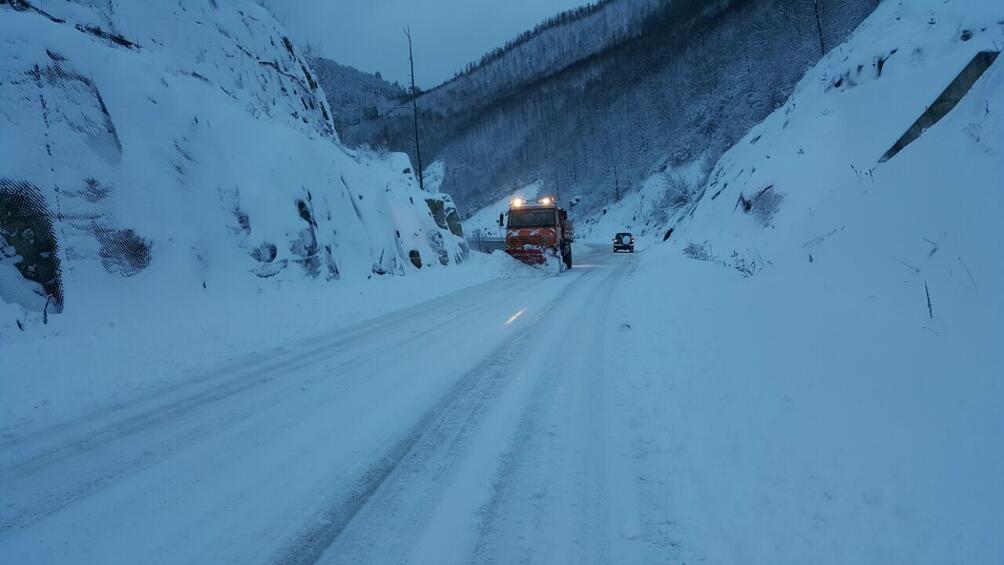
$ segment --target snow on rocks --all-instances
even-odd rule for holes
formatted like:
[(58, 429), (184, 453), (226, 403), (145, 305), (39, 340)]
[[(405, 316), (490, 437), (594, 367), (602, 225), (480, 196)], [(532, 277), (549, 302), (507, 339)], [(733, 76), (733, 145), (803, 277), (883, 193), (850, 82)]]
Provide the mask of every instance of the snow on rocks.
[[(268, 13), (250, 1), (210, 3), (179, 10), (166, 4), (126, 4), (110, 9), (83, 3), (43, 2), (10, 5), (0, 9), (0, 32), (5, 60), (0, 97), (6, 111), (0, 123), (5, 138), (19, 141), (7, 146), (0, 198), (7, 202), (27, 189), (39, 194), (46, 216), (55, 217), (62, 282), (71, 309), (113, 294), (130, 277), (142, 276), (159, 301), (168, 298), (173, 289), (225, 286), (255, 277), (331, 279), (412, 272), (409, 253), (419, 253), (427, 265), (453, 263), (466, 257), (466, 243), (451, 231), (437, 226), (405, 156), (347, 152), (336, 139), (324, 95), (301, 55)], [(128, 45), (102, 39), (110, 34), (128, 38)]]

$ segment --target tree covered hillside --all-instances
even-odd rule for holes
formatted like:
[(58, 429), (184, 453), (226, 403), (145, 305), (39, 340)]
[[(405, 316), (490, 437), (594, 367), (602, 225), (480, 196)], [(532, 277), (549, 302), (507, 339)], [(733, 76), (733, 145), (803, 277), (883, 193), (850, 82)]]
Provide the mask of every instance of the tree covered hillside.
[[(446, 171), (442, 189), (451, 194), (468, 214), (521, 186), (540, 181), (545, 192), (558, 193), (564, 202), (578, 197), (579, 213), (593, 214), (635, 188), (654, 171), (699, 162), (709, 167), (726, 149), (783, 102), (805, 70), (836, 45), (875, 7), (877, 0), (745, 0), (653, 2), (638, 0), (612, 0), (578, 12), (576, 17), (560, 17), (491, 54), (448, 83), (419, 95), (424, 162), (443, 161)], [(414, 153), (410, 116), (405, 112), (387, 111), (339, 130), (349, 145), (366, 144)], [(669, 192), (663, 210), (686, 204), (696, 187), (690, 181)], [(327, 87), (330, 97), (339, 89)]]

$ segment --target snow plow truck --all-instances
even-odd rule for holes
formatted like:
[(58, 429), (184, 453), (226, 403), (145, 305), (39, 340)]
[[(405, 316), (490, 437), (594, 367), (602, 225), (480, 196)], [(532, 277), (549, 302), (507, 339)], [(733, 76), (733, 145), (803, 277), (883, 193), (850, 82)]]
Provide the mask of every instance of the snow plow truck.
[(532, 202), (521, 198), (514, 198), (511, 202), (507, 213), (500, 214), (499, 225), (505, 228), (505, 251), (516, 259), (531, 265), (542, 265), (547, 263), (549, 255), (560, 260), (564, 270), (572, 268), (572, 250), (571, 245), (574, 234), (573, 222), (569, 220), (567, 211), (559, 207), (553, 197), (544, 197)]

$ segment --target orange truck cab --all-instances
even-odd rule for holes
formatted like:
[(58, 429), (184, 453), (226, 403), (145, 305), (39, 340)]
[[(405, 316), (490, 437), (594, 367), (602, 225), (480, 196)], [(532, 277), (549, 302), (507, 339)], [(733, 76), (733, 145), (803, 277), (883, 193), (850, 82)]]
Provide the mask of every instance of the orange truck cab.
[(527, 201), (518, 197), (512, 200), (507, 214), (500, 214), (499, 224), (505, 228), (505, 251), (515, 258), (525, 263), (534, 265), (546, 263), (546, 254), (550, 254), (561, 259), (567, 269), (572, 267), (572, 255), (571, 244), (574, 233), (573, 222), (569, 220), (567, 211), (559, 207), (553, 197), (543, 197), (536, 201)]

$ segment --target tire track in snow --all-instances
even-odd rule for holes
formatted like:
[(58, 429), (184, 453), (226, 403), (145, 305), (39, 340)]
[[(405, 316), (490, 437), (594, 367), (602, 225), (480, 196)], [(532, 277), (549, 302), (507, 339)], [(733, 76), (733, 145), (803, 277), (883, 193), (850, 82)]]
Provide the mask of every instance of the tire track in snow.
[[(535, 555), (520, 554), (500, 558), (497, 549), (499, 545), (509, 550), (529, 549), (515, 547), (512, 539), (500, 539), (506, 532), (501, 522), (515, 518), (522, 522), (534, 520), (533, 530), (540, 533), (547, 510), (547, 492), (531, 488), (545, 476), (552, 480), (562, 471), (560, 454), (549, 468), (548, 461), (535, 459), (529, 455), (533, 450), (551, 458), (562, 448), (583, 458), (588, 464), (579, 469), (586, 471), (589, 485), (577, 494), (586, 494), (576, 501), (590, 507), (590, 512), (579, 512), (577, 526), (580, 530), (576, 539), (550, 539), (550, 545), (569, 543), (591, 556), (610, 556), (610, 544), (607, 535), (608, 480), (603, 465), (605, 459), (604, 406), (603, 342), (612, 295), (624, 275), (623, 269), (618, 269), (603, 279), (583, 302), (593, 308), (598, 324), (568, 323), (566, 341), (581, 337), (576, 331), (584, 327), (590, 329), (589, 342), (575, 341), (580, 346), (576, 351), (590, 358), (582, 363), (594, 369), (581, 374), (557, 360), (544, 370), (522, 414), (512, 441), (501, 458), (495, 474), (489, 499), (479, 510), (479, 520), (476, 531), (477, 538), (470, 562), (479, 564), (512, 561), (533, 562)], [(577, 439), (584, 440), (578, 445), (542, 445), (547, 441), (560, 441), (555, 434), (540, 427), (551, 416), (569, 416), (568, 409), (586, 417), (572, 427)], [(537, 474), (526, 477), (520, 476), (530, 465)], [(569, 475), (556, 477), (567, 484), (574, 481)], [(530, 508), (520, 504), (532, 492)], [(592, 544), (592, 551), (585, 551), (583, 543)], [(571, 562), (577, 562), (569, 555), (564, 555)], [(562, 385), (572, 383), (568, 390)]]
[[(237, 422), (256, 413), (258, 409), (278, 402), (273, 395), (263, 395), (254, 402), (241, 404), (231, 411), (219, 411), (220, 404), (242, 394), (260, 389), (279, 380), (296, 381), (283, 383), (287, 389), (297, 389), (301, 380), (314, 375), (298, 373), (337, 356), (342, 350), (331, 352), (332, 348), (343, 347), (359, 340), (372, 341), (385, 331), (388, 319), (381, 323), (346, 336), (341, 334), (331, 341), (323, 340), (305, 350), (292, 350), (277, 360), (202, 390), (195, 391), (151, 410), (100, 426), (59, 445), (0, 469), (4, 493), (15, 493), (34, 486), (36, 475), (56, 467), (73, 467), (79, 474), (81, 465), (73, 465), (74, 461), (119, 446), (109, 458), (99, 458), (97, 468), (77, 478), (76, 473), (66, 473), (53, 490), (20, 506), (15, 502), (7, 503), (0, 518), (0, 535), (29, 526), (113, 484), (118, 479), (152, 466), (180, 450), (204, 438), (221, 433)], [(486, 302), (478, 302), (458, 311), (438, 313), (438, 322), (391, 344), (380, 344), (381, 349), (393, 349), (430, 336), (436, 330), (452, 326), (465, 317), (485, 307)], [(368, 352), (362, 352), (325, 371), (342, 370), (366, 363), (369, 359)], [(145, 431), (165, 427), (169, 438), (152, 446), (142, 436)], [(403, 320), (413, 320), (429, 314), (427, 307), (406, 315)], [(501, 284), (488, 293), (488, 298), (511, 291), (510, 287)], [(221, 370), (213, 371), (206, 381), (228, 374)], [(198, 412), (214, 412), (207, 418), (200, 418)], [(136, 445), (114, 446), (132, 439)], [(390, 322), (398, 323), (397, 316), (391, 315)], [(66, 482), (65, 476), (75, 477)]]
[(516, 432), (508, 448), (502, 456), (492, 483), (492, 490), (490, 498), (479, 510), (480, 516), (476, 532), (478, 537), (472, 555), (471, 563), (491, 563), (496, 562), (489, 547), (490, 541), (496, 531), (501, 509), (509, 498), (518, 469), (525, 459), (525, 455), (533, 441), (533, 435), (538, 418), (542, 411), (541, 405), (545, 389), (548, 400), (553, 396), (557, 380), (552, 376), (540, 382), (534, 391), (534, 401), (527, 405), (519, 421)]
[[(492, 351), (483, 362), (465, 373), (423, 414), (415, 425), (361, 475), (355, 483), (347, 488), (339, 488), (323, 513), (314, 520), (314, 525), (298, 535), (269, 561), (285, 565), (315, 563), (337, 542), (342, 534), (378, 493), (399, 478), (406, 483), (433, 461), (439, 465), (438, 474), (444, 475), (457, 463), (488, 409), (513, 377), (509, 367), (522, 350), (525, 339), (561, 300), (561, 296), (546, 303), (524, 327)], [(565, 290), (583, 279), (585, 275), (578, 275)]]
[[(98, 406), (81, 416), (38, 430), (18, 435), (9, 428), (5, 428), (0, 443), (0, 452), (10, 453), (12, 449), (24, 444), (43, 443), (46, 439), (81, 435), (81, 428), (97, 428), (96, 421), (106, 420), (112, 422), (108, 427), (112, 427), (129, 418), (121, 414), (151, 412), (166, 405), (165, 397), (186, 396), (196, 397), (211, 390), (217, 386), (225, 386), (231, 382), (243, 380), (244, 376), (228, 379), (226, 383), (215, 385), (214, 381), (230, 376), (235, 372), (250, 371), (257, 372), (261, 370), (261, 365), (269, 360), (274, 360), (270, 365), (279, 366), (299, 356), (364, 339), (385, 331), (387, 326), (406, 323), (429, 315), (452, 316), (453, 313), (438, 310), (434, 307), (446, 297), (437, 299), (356, 324), (302, 340), (292, 346), (281, 346), (264, 351), (251, 353), (225, 363), (208, 371), (204, 369), (197, 370), (194, 375), (109, 405)], [(510, 289), (492, 281), (464, 289), (448, 296), (454, 297), (459, 294), (480, 292), (481, 287), (488, 287), (491, 294), (501, 294)]]
[[(17, 530), (31, 525), (49, 515), (64, 509), (112, 484), (118, 479), (150, 467), (165, 459), (174, 453), (203, 439), (223, 432), (246, 417), (276, 403), (275, 398), (261, 397), (257, 402), (240, 406), (236, 411), (221, 415), (213, 414), (206, 420), (198, 419), (195, 426), (184, 429), (181, 433), (173, 433), (166, 441), (142, 446), (128, 446), (101, 463), (101, 471), (85, 474), (83, 479), (59, 484), (59, 490), (34, 501), (12, 515), (7, 514), (0, 518), (0, 536), (9, 530)], [(0, 471), (5, 490), (17, 490), (17, 481), (31, 481), (37, 474), (55, 466), (66, 466), (68, 459), (84, 457), (136, 436), (160, 424), (183, 420), (191, 412), (210, 406), (215, 411), (220, 403), (252, 388), (257, 388), (273, 380), (263, 376), (280, 368), (290, 371), (297, 371), (311, 366), (327, 357), (316, 352), (294, 363), (290, 362), (268, 366), (247, 376), (236, 388), (226, 387), (206, 396), (200, 396), (197, 402), (169, 406), (165, 409), (128, 422), (121, 429), (112, 425), (97, 436), (83, 439), (64, 448), (45, 453), (43, 462), (32, 460)], [(366, 359), (354, 359), (334, 366), (329, 370), (344, 370), (365, 363)], [(416, 336), (394, 345), (399, 346), (421, 338)], [(450, 325), (449, 320), (439, 326)]]

